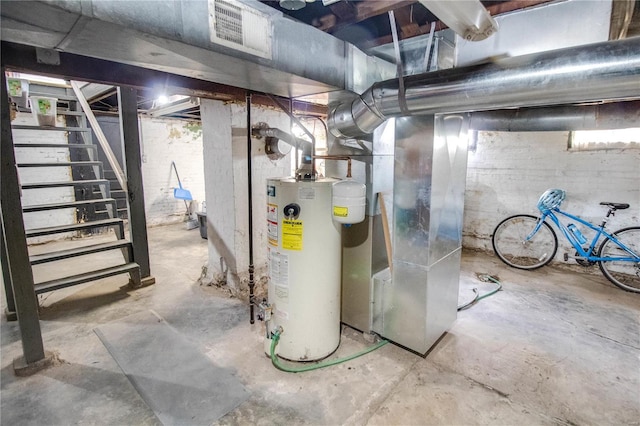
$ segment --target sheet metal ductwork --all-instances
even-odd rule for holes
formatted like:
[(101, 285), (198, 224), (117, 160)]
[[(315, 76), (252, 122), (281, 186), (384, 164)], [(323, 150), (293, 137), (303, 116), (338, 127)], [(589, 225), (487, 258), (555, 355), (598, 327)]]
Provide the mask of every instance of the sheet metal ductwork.
[(399, 78), (374, 84), (355, 101), (339, 104), (331, 110), (329, 118), (330, 130), (335, 137), (354, 138), (370, 133), (388, 118), (399, 116), (480, 111), (507, 108), (555, 105), (606, 100), (625, 100), (640, 98), (640, 37), (568, 48), (504, 59), (489, 63), (417, 75), (404, 78), (404, 94), (399, 91)]
[[(0, 12), (0, 34), (3, 41), (102, 59), (287, 97), (297, 97), (344, 90), (360, 93), (373, 83), (394, 76), (395, 66), (381, 59), (367, 55), (356, 47), (308, 25), (293, 20), (265, 4), (251, 0), (212, 0), (208, 1), (174, 0), (142, 1), (82, 0), (59, 0), (55, 1), (3, 2)], [(149, 81), (150, 85), (163, 83)]]
[(511, 131), (516, 132), (539, 131), (603, 130), (620, 129), (640, 126), (640, 101), (628, 101), (595, 105), (573, 106), (564, 106), (540, 108), (532, 108), (477, 112), (472, 114), (469, 127), (474, 130), (481, 131)]

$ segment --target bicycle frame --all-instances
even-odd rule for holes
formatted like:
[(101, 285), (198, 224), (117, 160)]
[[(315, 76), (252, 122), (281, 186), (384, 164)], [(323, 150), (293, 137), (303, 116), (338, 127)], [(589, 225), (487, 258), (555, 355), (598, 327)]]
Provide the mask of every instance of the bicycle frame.
[[(604, 261), (632, 261), (640, 262), (640, 254), (635, 253), (618, 240), (612, 235), (607, 233), (604, 229), (606, 218), (600, 226), (596, 226), (578, 217), (563, 211), (558, 208), (543, 211), (535, 228), (526, 238), (528, 242), (538, 231), (548, 217), (562, 233), (575, 249), (579, 258), (593, 262)], [(577, 239), (559, 219), (556, 213), (578, 222), (596, 232), (586, 251)], [(622, 256), (610, 257), (599, 257), (588, 253), (594, 253), (596, 246), (601, 237), (609, 239), (631, 256), (624, 257)]]

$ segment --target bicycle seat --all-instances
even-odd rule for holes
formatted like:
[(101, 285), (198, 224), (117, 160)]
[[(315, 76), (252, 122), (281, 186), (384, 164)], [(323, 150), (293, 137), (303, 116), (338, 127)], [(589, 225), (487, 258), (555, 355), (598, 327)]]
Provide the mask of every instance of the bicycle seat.
[(600, 201), (600, 205), (607, 206), (611, 209), (616, 210), (621, 210), (626, 209), (630, 207), (630, 205), (625, 203), (602, 202), (601, 202)]

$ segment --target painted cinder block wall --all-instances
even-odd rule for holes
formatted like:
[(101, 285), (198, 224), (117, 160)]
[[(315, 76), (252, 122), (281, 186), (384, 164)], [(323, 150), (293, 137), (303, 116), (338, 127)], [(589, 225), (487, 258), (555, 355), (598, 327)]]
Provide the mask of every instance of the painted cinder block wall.
[[(562, 209), (595, 223), (599, 223), (607, 210), (598, 204), (602, 201), (629, 203), (632, 208), (618, 212), (609, 222), (608, 229), (613, 230), (627, 226), (640, 225), (640, 150), (635, 148), (585, 151), (568, 150), (569, 132), (479, 132), (476, 151), (469, 151), (463, 237), (463, 245), (468, 248), (492, 251), (491, 235), (496, 225), (505, 217), (521, 213), (537, 215), (536, 204), (540, 195), (548, 188), (562, 188), (568, 193)], [(569, 244), (559, 237), (560, 244), (555, 261), (560, 262), (565, 252), (573, 253)], [(581, 228), (587, 237), (594, 235)]]

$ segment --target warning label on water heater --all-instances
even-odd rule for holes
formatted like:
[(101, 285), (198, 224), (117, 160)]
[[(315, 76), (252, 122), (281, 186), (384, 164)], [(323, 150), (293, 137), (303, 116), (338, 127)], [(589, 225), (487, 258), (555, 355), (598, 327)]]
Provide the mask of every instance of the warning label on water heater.
[(303, 222), (299, 220), (283, 220), (282, 225), (282, 248), (286, 249), (291, 250), (301, 251), (303, 247)]
[(276, 286), (281, 287), (288, 288), (289, 284), (289, 260), (288, 255), (269, 249), (269, 275), (271, 280)]
[(267, 221), (268, 239), (268, 243), (273, 246), (278, 246), (278, 206), (274, 204), (267, 204)]

